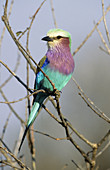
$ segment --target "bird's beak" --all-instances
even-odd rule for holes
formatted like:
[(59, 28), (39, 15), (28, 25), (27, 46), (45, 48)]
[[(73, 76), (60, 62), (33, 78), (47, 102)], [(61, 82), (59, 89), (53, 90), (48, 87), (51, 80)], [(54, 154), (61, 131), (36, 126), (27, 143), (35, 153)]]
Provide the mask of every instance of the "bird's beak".
[(53, 39), (48, 36), (44, 37), (40, 40), (47, 41), (53, 41)]

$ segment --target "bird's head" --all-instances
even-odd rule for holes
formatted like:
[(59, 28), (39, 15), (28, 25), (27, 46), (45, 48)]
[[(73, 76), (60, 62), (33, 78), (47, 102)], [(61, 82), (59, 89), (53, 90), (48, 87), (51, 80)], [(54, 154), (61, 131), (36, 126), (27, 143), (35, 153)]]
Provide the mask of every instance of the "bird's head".
[(42, 40), (47, 41), (47, 44), (49, 48), (54, 48), (56, 46), (60, 46), (61, 44), (64, 45), (69, 46), (71, 50), (71, 37), (70, 33), (61, 29), (52, 29), (50, 30), (49, 30), (46, 37), (42, 38)]

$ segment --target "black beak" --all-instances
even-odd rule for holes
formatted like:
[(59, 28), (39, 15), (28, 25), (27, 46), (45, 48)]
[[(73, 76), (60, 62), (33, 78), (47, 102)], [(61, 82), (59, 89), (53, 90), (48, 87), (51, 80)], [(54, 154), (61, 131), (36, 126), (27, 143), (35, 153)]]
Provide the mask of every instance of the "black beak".
[(53, 39), (48, 36), (45, 37), (40, 40), (49, 41), (53, 41)]

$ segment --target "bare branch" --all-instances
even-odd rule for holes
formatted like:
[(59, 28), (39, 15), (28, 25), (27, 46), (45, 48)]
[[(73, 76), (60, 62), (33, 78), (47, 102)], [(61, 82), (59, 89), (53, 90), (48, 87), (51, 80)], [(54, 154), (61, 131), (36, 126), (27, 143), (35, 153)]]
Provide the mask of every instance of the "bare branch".
[(81, 170), (81, 169), (77, 163), (73, 160), (71, 160), (78, 169)]
[(107, 150), (110, 145), (110, 139), (109, 141), (101, 151), (97, 153), (96, 157), (97, 159), (100, 155), (104, 154), (102, 153), (105, 152), (105, 150)]
[(9, 114), (7, 119), (3, 128), (3, 132), (2, 133), (1, 138), (3, 141), (3, 138), (5, 134), (7, 127), (11, 114), (11, 111), (10, 114)]
[(106, 135), (102, 138), (100, 142), (97, 144), (99, 148), (101, 146), (103, 142), (105, 142), (107, 138), (108, 138), (110, 134), (110, 130), (109, 130)]
[(53, 4), (53, 0), (50, 0), (51, 8), (53, 19), (55, 27), (55, 28), (59, 28), (58, 27), (56, 20), (54, 9)]
[(21, 101), (30, 97), (30, 96), (34, 96), (33, 95), (38, 93), (41, 92), (45, 93), (45, 90), (38, 90), (29, 95), (27, 95), (24, 97), (17, 100), (11, 101), (6, 101), (4, 102), (0, 101), (0, 103), (7, 104), (13, 104)]
[(108, 51), (103, 48), (104, 47), (99, 46), (100, 49), (107, 54), (110, 55)]
[[(3, 39), (5, 33), (6, 27), (4, 26), (0, 39), (0, 49), (1, 47), (1, 46)], [(10, 16), (11, 15), (12, 9), (14, 2), (14, 0), (12, 0), (11, 3), (8, 15), (8, 20)]]
[[(80, 47), (76, 47), (78, 48), (73, 52), (73, 56), (76, 54), (87, 41), (92, 35), (96, 28), (101, 22), (103, 19), (103, 15), (98, 22), (96, 24), (92, 30), (86, 37), (83, 42), (78, 46)], [(110, 6), (108, 6), (105, 12), (105, 16), (108, 12), (109, 10), (110, 12)]]
[(7, 149), (0, 146), (0, 151), (2, 152), (3, 151), (7, 154), (11, 156), (11, 157), (15, 159), (15, 161), (19, 164), (21, 168), (25, 168), (24, 167), (28, 170), (30, 170), (30, 168), (29, 168), (25, 165), (17, 158), (13, 155), (15, 154), (13, 154), (7, 150)]
[[(15, 66), (15, 68), (13, 72), (16, 73), (17, 70), (20, 63), (20, 55), (18, 53), (18, 57), (17, 62)], [(13, 76), (14, 75), (10, 75), (0, 87), (1, 88), (2, 88), (10, 81)]]
[(97, 32), (98, 32), (100, 37), (102, 41), (102, 42), (107, 50), (109, 55), (110, 55), (110, 50), (107, 44), (104, 39), (102, 34), (98, 28), (96, 27)]
[(57, 141), (63, 140), (67, 140), (67, 137), (62, 138), (58, 138), (57, 136), (57, 138), (50, 135), (46, 133), (38, 131), (39, 130), (35, 130), (31, 129), (31, 131), (33, 131), (37, 133), (41, 134), (48, 137)]
[[(72, 79), (81, 93), (79, 93), (79, 94), (85, 102), (97, 115), (109, 123), (110, 123), (110, 119), (105, 114), (104, 112), (101, 111), (94, 103), (93, 101), (91, 101), (91, 99), (84, 92), (75, 79), (72, 77)], [(92, 106), (94, 106), (92, 107)], [(97, 112), (97, 111), (99, 111)], [(99, 112), (99, 113), (98, 113)]]
[(102, 6), (103, 18), (105, 28), (107, 37), (109, 43), (110, 45), (110, 37), (107, 25), (105, 17), (104, 4), (104, 0), (102, 0)]
[[(21, 118), (16, 112), (10, 104), (8, 104), (8, 105), (10, 109), (14, 114), (20, 121), (21, 123), (25, 123), (24, 122)], [(8, 101), (8, 100), (3, 92), (1, 88), (0, 87), (0, 92), (2, 95), (2, 96), (7, 103)]]

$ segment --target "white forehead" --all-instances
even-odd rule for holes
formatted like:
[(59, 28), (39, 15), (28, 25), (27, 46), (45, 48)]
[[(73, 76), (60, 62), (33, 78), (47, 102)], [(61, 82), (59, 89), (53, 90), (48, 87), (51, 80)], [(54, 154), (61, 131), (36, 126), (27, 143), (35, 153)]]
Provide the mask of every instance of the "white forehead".
[(60, 29), (54, 29), (50, 30), (47, 34), (47, 36), (52, 37), (62, 36), (63, 37), (69, 37), (70, 35), (68, 32)]

